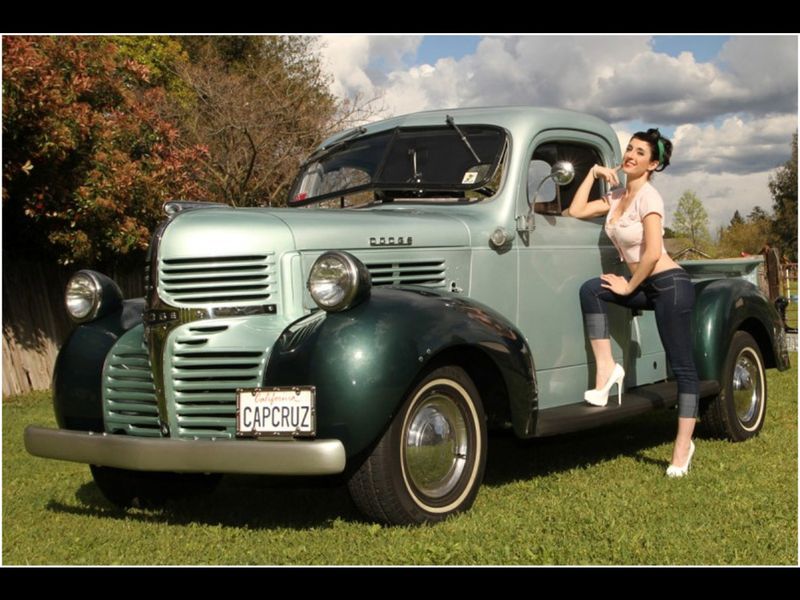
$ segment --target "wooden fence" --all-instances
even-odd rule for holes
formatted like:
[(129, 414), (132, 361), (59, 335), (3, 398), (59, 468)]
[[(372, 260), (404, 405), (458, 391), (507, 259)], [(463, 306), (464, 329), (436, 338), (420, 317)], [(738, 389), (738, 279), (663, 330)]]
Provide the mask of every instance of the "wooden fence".
[[(2, 392), (4, 396), (23, 393), (50, 387), (54, 365), (58, 350), (73, 327), (64, 307), (64, 290), (67, 282), (74, 270), (30, 261), (4, 261), (2, 280), (3, 341), (2, 346)], [(143, 295), (142, 272), (113, 274), (126, 298)]]
[(798, 263), (788, 263), (783, 265), (782, 276), (782, 293), (789, 301), (788, 309), (786, 312), (786, 325), (794, 328), (798, 327)]

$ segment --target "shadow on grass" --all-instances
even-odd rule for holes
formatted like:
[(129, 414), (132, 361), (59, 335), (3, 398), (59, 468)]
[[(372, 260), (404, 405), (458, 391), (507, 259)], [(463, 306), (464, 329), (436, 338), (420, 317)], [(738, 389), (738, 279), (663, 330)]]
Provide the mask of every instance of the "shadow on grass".
[(662, 460), (655, 460), (643, 454), (646, 449), (673, 442), (677, 428), (677, 412), (673, 410), (663, 410), (635, 417), (604, 427), (551, 437), (526, 440), (520, 440), (510, 432), (493, 436), (489, 441), (489, 451), (484, 486), (501, 485), (515, 481), (547, 476), (554, 473), (592, 466), (624, 456), (631, 456), (637, 461), (661, 469), (667, 468), (671, 455), (671, 448)]
[[(80, 507), (52, 501), (46, 507), (55, 512), (114, 519), (182, 525), (197, 523), (256, 529), (288, 528), (292, 529), (329, 528), (337, 521), (352, 522), (367, 522), (350, 499), (343, 477), (280, 477), (227, 475), (212, 494), (169, 501), (164, 509), (119, 509), (106, 500), (94, 483), (86, 483), (75, 493)], [(659, 411), (598, 429), (541, 439), (519, 440), (510, 433), (491, 434), (489, 442), (489, 452), (484, 485), (495, 486), (515, 481), (542, 477), (580, 467), (588, 467), (626, 455), (661, 469), (667, 466), (667, 454), (662, 461), (643, 456), (643, 450), (670, 442), (675, 436), (676, 411)]]
[(80, 506), (51, 502), (46, 507), (57, 512), (114, 519), (182, 525), (197, 523), (255, 529), (288, 528), (292, 529), (327, 528), (332, 526), (334, 521), (357, 522), (364, 520), (351, 501), (345, 485), (340, 478), (281, 477), (226, 475), (213, 493), (168, 501), (165, 507), (160, 509), (120, 509), (107, 500), (93, 482), (81, 486), (75, 494)]

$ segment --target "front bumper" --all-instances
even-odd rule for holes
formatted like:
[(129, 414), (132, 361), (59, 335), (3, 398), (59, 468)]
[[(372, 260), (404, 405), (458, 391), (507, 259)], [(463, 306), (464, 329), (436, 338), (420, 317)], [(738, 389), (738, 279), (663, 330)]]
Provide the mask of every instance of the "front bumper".
[(329, 475), (344, 472), (346, 459), (344, 445), (336, 439), (307, 441), (287, 440), (221, 440), (217, 441), (146, 438), (123, 435), (56, 429), (28, 426), (23, 434), (26, 450), (34, 456), (140, 471), (149, 471), (289, 475)]

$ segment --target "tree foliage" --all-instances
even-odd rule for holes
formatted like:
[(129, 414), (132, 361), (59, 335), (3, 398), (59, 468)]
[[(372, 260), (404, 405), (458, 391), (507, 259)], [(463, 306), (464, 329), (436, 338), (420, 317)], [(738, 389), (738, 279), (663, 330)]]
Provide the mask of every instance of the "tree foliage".
[(148, 246), (151, 231), (161, 217), (161, 203), (172, 198), (204, 196), (197, 182), (197, 167), (207, 154), (200, 145), (178, 144), (179, 130), (161, 117), (165, 89), (151, 83), (151, 69), (118, 51), (117, 46), (106, 38), (5, 36), (3, 40), (3, 186), (4, 254), (19, 252), (56, 257), (59, 262), (100, 265), (118, 262), (118, 257), (137, 255)]
[(178, 75), (179, 66), (189, 61), (189, 55), (179, 38), (167, 36), (115, 36), (107, 38), (109, 42), (115, 45), (121, 58), (131, 60), (146, 67), (148, 72), (148, 83), (152, 86), (163, 87), (169, 100), (187, 106), (193, 105), (194, 98), (191, 90)]
[(698, 196), (692, 190), (686, 190), (681, 197), (674, 215), (672, 228), (676, 237), (685, 237), (690, 240), (693, 247), (700, 249), (707, 247), (710, 242), (710, 235), (708, 229), (708, 216)]
[(737, 210), (729, 226), (721, 229), (716, 254), (719, 258), (730, 257), (739, 257), (743, 254), (757, 255), (761, 253), (766, 245), (770, 243), (772, 222), (767, 213), (757, 206), (751, 212), (746, 220), (742, 218)]
[(792, 262), (797, 262), (798, 229), (797, 200), (798, 183), (797, 176), (798, 154), (798, 135), (795, 131), (792, 142), (792, 156), (770, 179), (769, 186), (773, 199), (774, 220), (772, 229), (781, 252)]
[(370, 114), (366, 104), (358, 105), (339, 101), (329, 91), (328, 78), (323, 72), (313, 37), (274, 36), (262, 37), (220, 36), (178, 38), (189, 56), (189, 62), (178, 65), (178, 75), (195, 96), (192, 105), (174, 106), (173, 120), (180, 124), (186, 144), (200, 144), (210, 150), (202, 165), (201, 184), (211, 199), (238, 206), (273, 205), (285, 204), (286, 195), (299, 165), (323, 139), (355, 118)]
[(155, 224), (162, 218), (161, 205), (168, 199), (216, 200), (239, 206), (281, 204), (300, 163), (331, 132), (372, 115), (371, 102), (339, 101), (330, 92), (313, 37), (191, 36), (42, 37), (8, 36), (3, 39), (3, 209), (6, 256), (16, 252), (56, 258), (59, 262), (98, 266), (141, 258)]

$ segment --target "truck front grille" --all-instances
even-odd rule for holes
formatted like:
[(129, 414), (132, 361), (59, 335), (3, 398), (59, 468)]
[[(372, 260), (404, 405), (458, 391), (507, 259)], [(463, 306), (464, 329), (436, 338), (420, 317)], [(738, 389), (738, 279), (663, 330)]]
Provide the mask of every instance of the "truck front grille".
[(278, 291), (278, 280), (274, 256), (272, 252), (260, 255), (195, 258), (172, 258), (162, 259), (159, 264), (159, 294), (163, 301), (174, 306), (188, 306), (200, 304), (250, 305), (268, 303), (275, 303)]
[(175, 411), (180, 436), (204, 438), (213, 437), (233, 437), (235, 433), (236, 388), (254, 388), (260, 386), (266, 358), (264, 351), (245, 348), (222, 348), (208, 349), (204, 348), (211, 336), (222, 334), (229, 329), (227, 325), (205, 325), (197, 324), (188, 327), (185, 333), (181, 332), (175, 339), (170, 372), (173, 390)]
[[(269, 348), (258, 349), (235, 343), (242, 337), (225, 339), (226, 334), (235, 333), (230, 322), (218, 321), (185, 325), (171, 337), (166, 370), (166, 392), (168, 415), (163, 415), (169, 423), (172, 437), (193, 438), (235, 438), (236, 388), (255, 388), (261, 385)], [(153, 437), (161, 437), (157, 399), (149, 357), (144, 345), (143, 326), (137, 326), (122, 336), (113, 348), (105, 367), (103, 388), (105, 428), (108, 432)], [(211, 343), (213, 336), (219, 336), (218, 344)]]
[(105, 413), (106, 430), (112, 432), (123, 432), (132, 435), (154, 437), (160, 437), (157, 401), (148, 354), (142, 343), (141, 327), (124, 335), (115, 346), (106, 365), (104, 381)]

